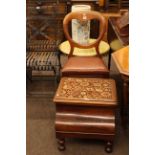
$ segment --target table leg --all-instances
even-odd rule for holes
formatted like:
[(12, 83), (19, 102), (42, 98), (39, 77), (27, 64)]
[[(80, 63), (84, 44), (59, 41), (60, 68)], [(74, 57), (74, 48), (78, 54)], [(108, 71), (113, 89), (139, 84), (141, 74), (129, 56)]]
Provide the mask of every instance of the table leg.
[(123, 99), (122, 114), (123, 124), (126, 124), (126, 122), (128, 119), (128, 112), (129, 108), (128, 110), (129, 102), (129, 77), (125, 76), (122, 76), (123, 82)]
[(27, 67), (26, 70), (26, 79), (28, 79), (31, 83), (32, 81), (32, 68), (31, 67)]

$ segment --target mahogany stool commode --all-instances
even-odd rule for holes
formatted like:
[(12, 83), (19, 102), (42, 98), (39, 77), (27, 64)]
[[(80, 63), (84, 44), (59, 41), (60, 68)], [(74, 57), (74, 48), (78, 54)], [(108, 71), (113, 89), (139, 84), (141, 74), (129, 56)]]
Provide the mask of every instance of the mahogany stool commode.
[(115, 136), (115, 113), (117, 106), (117, 98), (115, 81), (113, 79), (93, 78), (80, 78), (62, 77), (54, 98), (54, 102), (56, 106), (56, 114), (55, 125), (56, 137), (58, 140), (59, 150), (65, 150), (65, 138), (71, 137), (80, 138), (85, 138), (102, 139), (106, 142), (105, 149), (106, 152), (112, 152), (114, 138)]

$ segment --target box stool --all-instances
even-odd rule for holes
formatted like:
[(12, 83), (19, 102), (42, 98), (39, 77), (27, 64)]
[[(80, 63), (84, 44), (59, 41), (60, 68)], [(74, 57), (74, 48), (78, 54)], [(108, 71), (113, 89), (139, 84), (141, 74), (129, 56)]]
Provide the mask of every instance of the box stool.
[(82, 78), (63, 77), (61, 80), (53, 100), (56, 106), (56, 112), (55, 127), (56, 137), (58, 140), (58, 150), (65, 150), (65, 138), (71, 137), (78, 138), (84, 138), (103, 139), (106, 143), (105, 147), (105, 151), (109, 153), (112, 152), (114, 138), (115, 136), (115, 125), (116, 127), (115, 118), (115, 113), (117, 106), (117, 98), (115, 81), (113, 79), (93, 78)]

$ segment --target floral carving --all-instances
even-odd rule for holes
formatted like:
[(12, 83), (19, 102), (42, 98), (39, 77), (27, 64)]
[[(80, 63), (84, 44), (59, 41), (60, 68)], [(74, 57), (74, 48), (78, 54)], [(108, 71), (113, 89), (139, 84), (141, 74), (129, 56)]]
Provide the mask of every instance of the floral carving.
[(59, 89), (59, 90), (56, 96), (61, 98), (76, 99), (80, 99), (82, 98), (86, 100), (90, 100), (99, 99), (99, 100), (106, 99), (111, 99), (112, 97), (112, 81), (108, 79), (104, 79), (90, 78), (64, 78), (61, 82)]

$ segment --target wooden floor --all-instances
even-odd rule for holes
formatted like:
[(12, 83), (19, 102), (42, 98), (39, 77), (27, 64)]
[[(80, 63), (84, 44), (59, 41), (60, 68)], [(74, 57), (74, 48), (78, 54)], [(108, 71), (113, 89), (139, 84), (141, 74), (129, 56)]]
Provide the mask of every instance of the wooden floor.
[[(63, 152), (59, 152), (57, 148), (57, 142), (55, 136), (54, 128), (55, 110), (55, 106), (53, 102), (52, 103), (53, 96), (58, 85), (55, 78), (49, 77), (44, 78), (42, 77), (38, 78), (34, 77), (32, 82), (27, 81), (27, 112), (27, 132), (26, 136), (27, 140), (27, 155), (63, 155), (61, 154), (68, 155), (104, 155), (108, 154), (104, 150), (104, 142), (102, 141), (95, 140), (73, 139), (66, 139), (66, 150)], [(111, 74), (111, 78), (114, 78), (116, 81), (118, 93), (119, 103), (119, 109), (118, 107), (116, 122), (117, 120), (117, 130), (113, 153), (110, 155), (128, 155), (129, 153), (128, 130), (129, 129), (122, 126), (120, 114), (121, 101), (122, 86), (119, 74), (112, 60)], [(104, 59), (107, 60), (106, 56)]]

